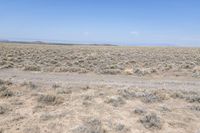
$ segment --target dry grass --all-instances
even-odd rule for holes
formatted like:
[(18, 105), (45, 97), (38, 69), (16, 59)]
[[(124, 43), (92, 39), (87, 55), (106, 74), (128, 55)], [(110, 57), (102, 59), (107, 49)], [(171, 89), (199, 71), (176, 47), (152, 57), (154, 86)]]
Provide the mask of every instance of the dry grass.
[(106, 133), (105, 129), (103, 129), (101, 121), (95, 118), (89, 118), (88, 120), (83, 123), (83, 124), (79, 126), (74, 128), (73, 131), (75, 133)]
[(46, 95), (43, 94), (38, 97), (38, 102), (43, 104), (50, 105), (55, 105), (63, 103), (62, 102), (62, 98), (52, 94), (44, 94)]
[[(196, 91), (173, 91), (165, 90), (134, 88), (130, 87), (121, 89), (120, 87), (115, 88), (104, 86), (92, 86), (88, 87), (78, 86), (61, 86), (58, 88), (52, 88), (52, 86), (38, 86), (36, 91), (33, 89), (26, 89), (32, 86), (25, 86), (14, 84), (5, 87), (2, 91), (9, 90), (16, 92), (23, 92), (22, 95), (12, 95), (12, 97), (6, 98), (1, 97), (0, 108), (0, 117), (2, 121), (0, 123), (0, 129), (5, 132), (14, 132), (18, 133), (23, 132), (49, 132), (60, 133), (64, 132), (75, 133), (121, 133), (142, 132), (140, 131), (148, 132), (152, 132), (164, 133), (168, 130), (172, 133), (180, 131), (183, 133), (193, 132), (198, 131), (200, 120), (199, 102), (196, 99), (191, 102), (187, 97), (200, 96), (200, 92)], [(34, 121), (34, 124), (27, 124), (31, 121)], [(7, 106), (7, 105), (9, 105), (9, 111)]]

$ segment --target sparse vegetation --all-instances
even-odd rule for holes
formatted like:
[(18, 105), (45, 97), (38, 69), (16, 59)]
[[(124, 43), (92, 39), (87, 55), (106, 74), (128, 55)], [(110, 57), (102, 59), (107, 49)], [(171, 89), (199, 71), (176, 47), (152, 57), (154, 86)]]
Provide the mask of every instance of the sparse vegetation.
[(20, 85), (22, 86), (26, 86), (28, 88), (32, 89), (36, 89), (38, 86), (32, 82), (28, 81), (30, 82), (25, 81)]
[(134, 111), (135, 114), (139, 114), (139, 115), (147, 113), (147, 111), (143, 108), (139, 107), (141, 108), (137, 107), (139, 108), (135, 108)]
[(194, 105), (190, 107), (190, 109), (196, 111), (200, 111), (200, 106), (198, 105)]
[(100, 120), (95, 118), (89, 118), (88, 120), (83, 123), (83, 125), (78, 126), (73, 129), (73, 132), (76, 133), (106, 133), (105, 129), (103, 129), (102, 124)]
[(171, 97), (176, 98), (183, 99), (187, 101), (188, 102), (192, 103), (197, 102), (195, 103), (200, 103), (200, 92), (196, 92), (188, 91), (190, 92), (186, 91), (177, 91), (173, 93), (172, 92)]
[(0, 115), (5, 113), (6, 111), (5, 107), (0, 105)]
[(60, 87), (61, 86), (57, 84), (53, 84), (52, 87), (53, 88), (55, 89)]
[[(16, 46), (10, 45), (2, 45), (0, 48), (0, 70), (0, 78), (4, 79), (0, 81), (0, 132), (16, 132), (33, 133), (44, 132), (49, 133), (51, 132), (58, 133), (136, 133), (145, 132), (152, 133), (156, 132), (163, 133), (167, 132), (174, 133), (180, 132), (185, 133), (198, 131), (200, 126), (200, 107), (199, 74), (200, 58), (199, 49), (193, 48), (158, 48), (154, 47), (150, 48), (128, 47), (102, 47), (76, 46), (72, 47), (66, 46), (46, 46), (20, 45)], [(172, 79), (165, 78), (169, 76)], [(29, 71), (37, 71), (35, 72), (27, 72)]]
[(152, 113), (148, 114), (144, 116), (140, 119), (140, 121), (143, 125), (145, 128), (154, 129), (161, 129), (162, 127), (162, 123), (160, 117), (158, 117), (155, 113)]
[(7, 88), (6, 86), (5, 86), (0, 86), (0, 92), (2, 92), (8, 89)]
[(4, 83), (4, 81), (0, 79), (0, 85), (3, 85)]
[(167, 95), (169, 95), (167, 91), (158, 90), (154, 90), (138, 89), (133, 89), (129, 88), (127, 89), (122, 89), (118, 90), (119, 95), (120, 95), (127, 99), (140, 98), (141, 100), (142, 101), (146, 103), (149, 103), (160, 102), (169, 98), (169, 96)]
[(119, 107), (125, 104), (126, 103), (124, 99), (119, 96), (111, 96), (113, 97), (108, 97), (106, 101), (105, 102), (109, 104), (110, 104), (115, 107)]
[(111, 128), (115, 131), (113, 132), (118, 132), (123, 133), (121, 132), (125, 133), (129, 131), (130, 131), (128, 127), (127, 128), (124, 124), (117, 122), (116, 123), (112, 123), (111, 126)]
[(198, 78), (200, 78), (200, 66), (197, 66), (193, 68), (193, 72), (192, 76)]
[(200, 64), (198, 60), (200, 57), (198, 48), (188, 48), (187, 50), (183, 48), (156, 48), (122, 47), (86, 47), (88, 46), (83, 47), (79, 46), (75, 47), (65, 46), (39, 46), (35, 47), (31, 45), (27, 46), (0, 46), (0, 68), (4, 69), (9, 68), (15, 68), (22, 69), (25, 71), (34, 71), (57, 72), (89, 73), (90, 72), (104, 74), (112, 74), (116, 75), (125, 74), (139, 76), (163, 75), (170, 73), (175, 75), (173, 76), (180, 75), (184, 71), (188, 73), (188, 75), (193, 77), (198, 78), (200, 73), (199, 68)]
[(25, 71), (40, 71), (41, 70), (39, 66), (33, 65), (30, 65), (26, 66), (22, 69)]
[(12, 91), (5, 89), (7, 90), (2, 91), (1, 93), (1, 97), (5, 97), (3, 98), (7, 97), (6, 98), (10, 97), (14, 95)]
[(38, 97), (38, 102), (41, 103), (48, 105), (52, 105), (61, 104), (62, 102), (62, 98), (55, 95), (47, 94), (45, 95), (43, 94)]
[(22, 131), (25, 133), (40, 133), (41, 130), (40, 129), (38, 126), (32, 126), (34, 127), (26, 128)]
[(5, 85), (12, 85), (12, 82), (7, 80), (1, 80), (0, 78), (0, 86)]

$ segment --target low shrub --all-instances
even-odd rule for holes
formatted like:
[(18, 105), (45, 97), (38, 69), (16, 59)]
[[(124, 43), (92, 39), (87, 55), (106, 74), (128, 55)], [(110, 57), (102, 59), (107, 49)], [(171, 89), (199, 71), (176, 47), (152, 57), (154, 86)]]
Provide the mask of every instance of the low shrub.
[(124, 99), (119, 96), (111, 96), (113, 97), (108, 97), (106, 101), (105, 102), (112, 105), (112, 106), (117, 107), (124, 105), (126, 103)]
[(26, 71), (40, 71), (42, 69), (38, 66), (34, 65), (26, 65), (28, 66), (24, 66), (23, 70)]
[(46, 95), (43, 94), (38, 97), (38, 102), (41, 103), (48, 105), (53, 105), (60, 104), (64, 101), (61, 100), (64, 100), (60, 97), (56, 97), (58, 96), (48, 94)]
[(95, 118), (89, 118), (88, 120), (83, 123), (83, 124), (74, 128), (73, 131), (75, 133), (106, 133), (105, 129), (103, 129), (102, 124), (100, 120)]
[(162, 123), (160, 117), (159, 117), (154, 113), (149, 113), (151, 114), (147, 114), (140, 119), (140, 121), (145, 128), (152, 129), (161, 129), (162, 127)]

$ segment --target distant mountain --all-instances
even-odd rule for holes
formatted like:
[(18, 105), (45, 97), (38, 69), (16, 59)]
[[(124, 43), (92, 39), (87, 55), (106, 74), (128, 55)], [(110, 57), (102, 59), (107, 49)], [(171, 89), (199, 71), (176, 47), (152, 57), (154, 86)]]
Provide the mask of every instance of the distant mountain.
[(4, 40), (0, 39), (0, 43), (11, 43), (26, 44), (39, 44), (54, 45), (84, 45), (88, 46), (86, 45), (95, 46), (116, 46), (118, 45), (108, 44), (82, 44), (68, 43), (64, 43), (50, 42), (36, 41), (14, 41)]

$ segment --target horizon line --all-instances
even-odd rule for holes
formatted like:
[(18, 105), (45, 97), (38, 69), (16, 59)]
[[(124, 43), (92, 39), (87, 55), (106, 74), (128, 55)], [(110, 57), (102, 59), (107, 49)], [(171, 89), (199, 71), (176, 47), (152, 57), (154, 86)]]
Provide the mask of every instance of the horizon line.
[(103, 45), (120, 46), (143, 46), (148, 47), (146, 46), (153, 47), (158, 47), (156, 46), (165, 47), (200, 47), (200, 44), (196, 45), (186, 44), (168, 43), (145, 43), (141, 42), (137, 43), (136, 42), (130, 43), (116, 43), (107, 41), (103, 42), (98, 41), (94, 42), (90, 41), (92, 42), (75, 41), (55, 40), (36, 39), (1, 39), (0, 37), (0, 42), (3, 43), (17, 43), (32, 44), (30, 43), (37, 44), (47, 44), (68, 45)]

